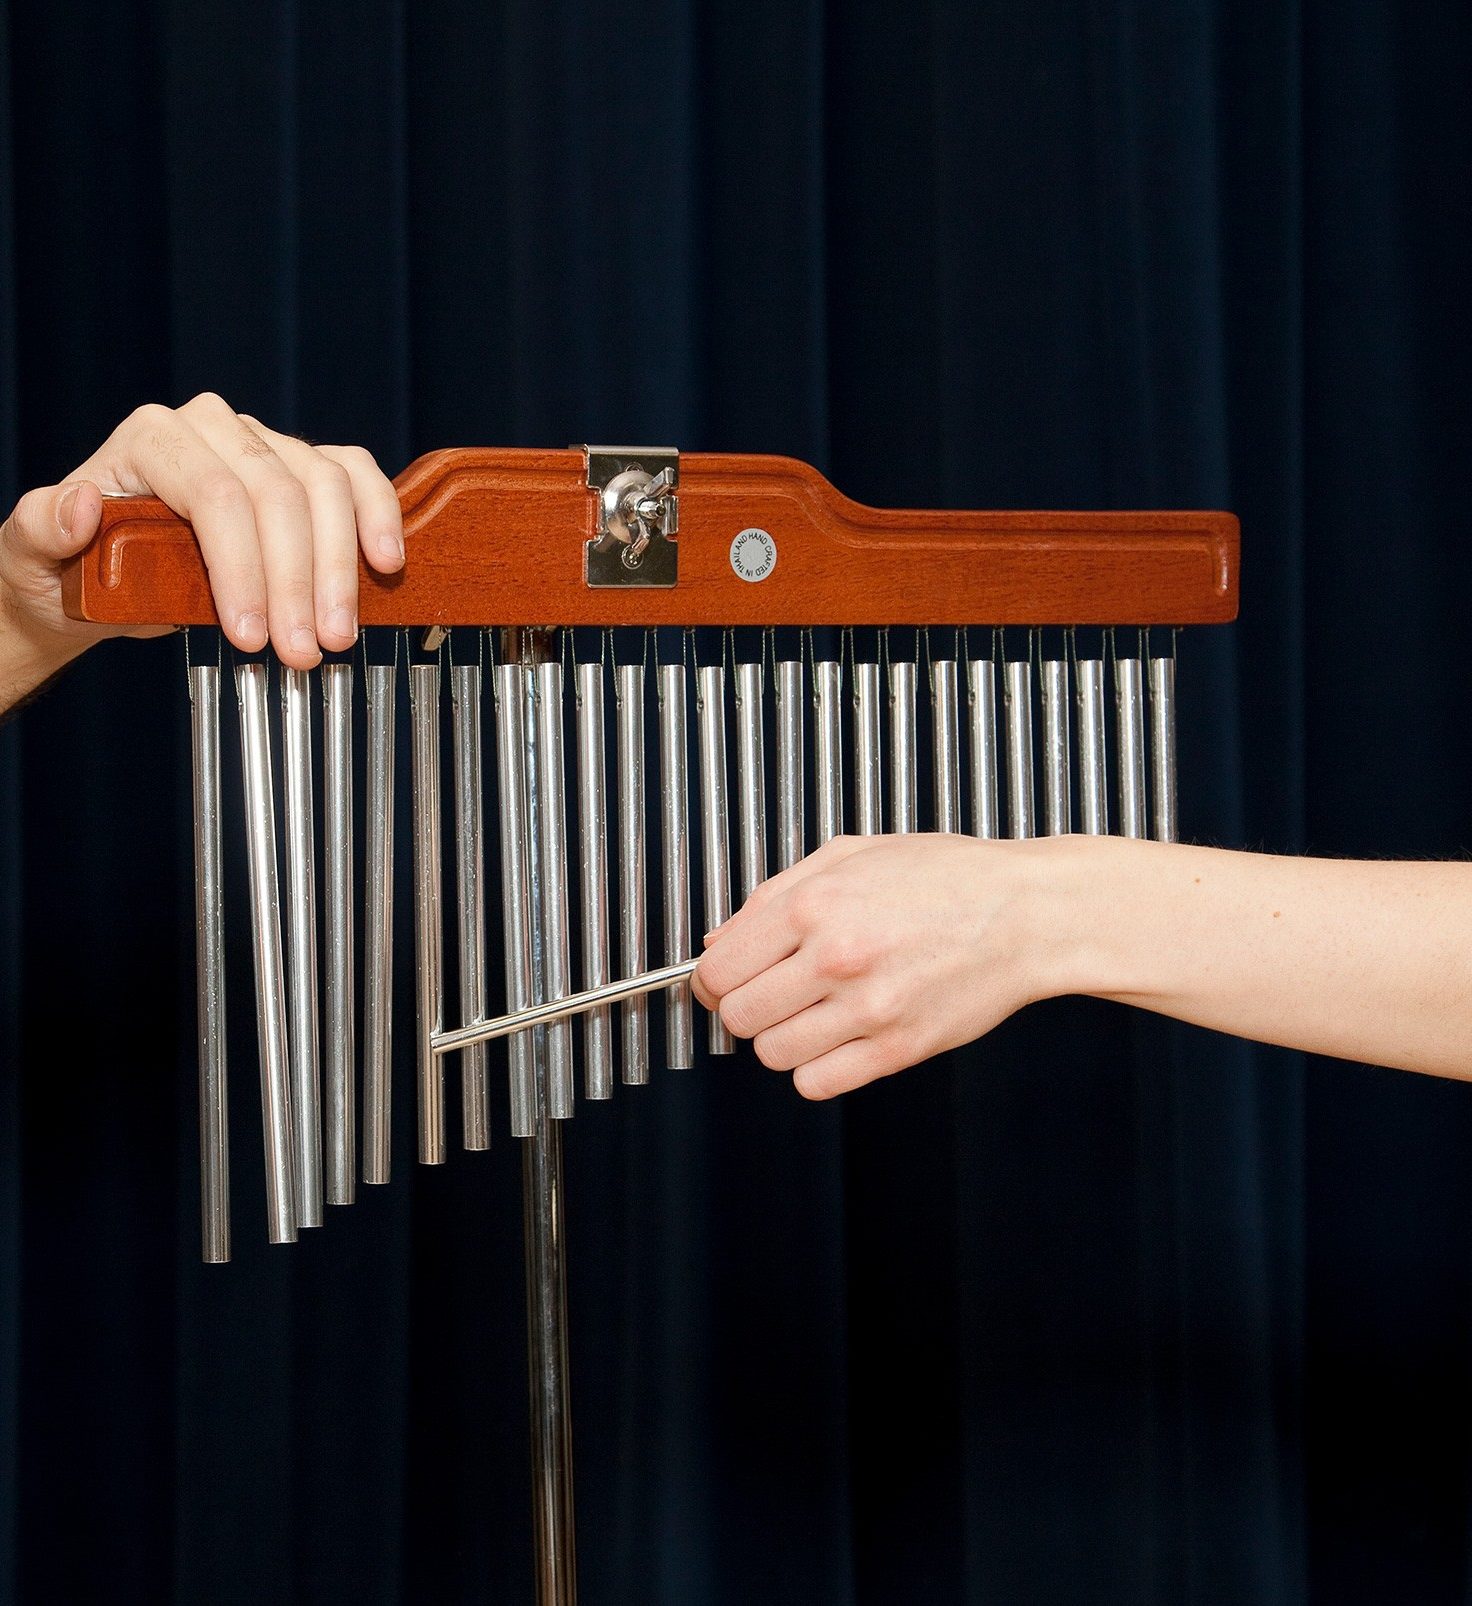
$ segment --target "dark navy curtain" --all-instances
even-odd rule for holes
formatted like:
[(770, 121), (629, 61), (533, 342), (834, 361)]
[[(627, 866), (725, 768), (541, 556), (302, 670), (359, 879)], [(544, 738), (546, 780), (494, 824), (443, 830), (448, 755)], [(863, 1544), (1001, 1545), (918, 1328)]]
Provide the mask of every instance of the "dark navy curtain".
[[(370, 445), (392, 471), (434, 446), (637, 439), (807, 457), (852, 495), (880, 503), (980, 506), (1229, 506), (1244, 522), (1243, 622), (1182, 641), (1184, 820), (1197, 839), (1293, 852), (1458, 855), (1472, 843), (1472, 660), (1467, 652), (1472, 14), (1451, 0), (882, 4), (329, 0), (218, 7), (189, 0), (0, 3), (0, 481), (4, 501), (66, 472), (133, 405), (215, 389), (284, 429)], [(1472, 1094), (1461, 1085), (1274, 1054), (1076, 1000), (1034, 1010), (977, 1047), (823, 1108), (741, 1057), (581, 1111), (568, 1136), (579, 1532), (588, 1603), (1440, 1603), (1465, 1599), (1472, 1434)], [(236, 1261), (198, 1264), (187, 711), (179, 641), (104, 647), (0, 733), (0, 1598), (28, 1602), (492, 1602), (530, 1599), (519, 1168), (512, 1140), (429, 1173), (410, 1167), (412, 1112), (401, 1098), (397, 1178), (288, 1252), (264, 1246), (250, 1020), (232, 1044)], [(237, 941), (228, 988), (248, 1015), (249, 957)]]

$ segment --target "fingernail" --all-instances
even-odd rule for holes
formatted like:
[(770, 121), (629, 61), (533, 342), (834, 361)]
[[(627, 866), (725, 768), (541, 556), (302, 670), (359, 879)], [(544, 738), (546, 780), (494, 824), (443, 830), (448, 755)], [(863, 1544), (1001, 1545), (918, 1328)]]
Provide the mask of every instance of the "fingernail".
[(355, 638), (357, 633), (357, 621), (351, 609), (345, 606), (336, 606), (327, 615), (326, 623), (328, 631), (335, 636)]
[(314, 630), (305, 626), (298, 626), (291, 631), (290, 642), (293, 651), (305, 655), (315, 655), (319, 653), (318, 641)]
[(64, 489), (57, 507), (57, 517), (59, 525), (65, 534), (69, 536), (73, 534), (73, 516), (76, 502), (81, 486), (75, 482)]
[(267, 625), (265, 617), (261, 613), (253, 612), (241, 616), (237, 627), (243, 643), (249, 647), (258, 647), (264, 645), (267, 633)]
[(402, 562), (405, 555), (403, 540), (395, 535), (385, 534), (379, 538), (379, 549), (382, 556), (392, 561)]

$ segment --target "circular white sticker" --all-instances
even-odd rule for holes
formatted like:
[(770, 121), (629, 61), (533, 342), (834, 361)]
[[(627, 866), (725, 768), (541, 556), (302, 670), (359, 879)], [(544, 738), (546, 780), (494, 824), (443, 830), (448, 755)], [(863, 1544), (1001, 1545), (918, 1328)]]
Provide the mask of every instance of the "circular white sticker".
[(747, 582), (761, 582), (773, 572), (777, 559), (776, 544), (772, 536), (764, 529), (752, 527), (742, 530), (733, 540), (730, 551), (730, 564), (737, 576)]

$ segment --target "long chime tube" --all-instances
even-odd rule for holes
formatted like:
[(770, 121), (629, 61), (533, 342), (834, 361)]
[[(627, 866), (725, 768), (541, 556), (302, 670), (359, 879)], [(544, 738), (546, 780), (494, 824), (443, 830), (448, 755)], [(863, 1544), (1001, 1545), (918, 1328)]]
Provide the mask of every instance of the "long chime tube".
[[(571, 989), (563, 721), (563, 673), (559, 661), (539, 663), (535, 668), (536, 772), (537, 796), (536, 820), (539, 855), (542, 976), (545, 997), (565, 996)], [(572, 1117), (575, 1099), (572, 1030), (569, 1022), (560, 1022), (546, 1029), (546, 1113), (555, 1121)]]
[(1072, 829), (1069, 698), (1067, 660), (1049, 658), (1042, 662), (1042, 687), (1045, 833), (1051, 836), (1067, 835)]
[[(483, 679), (480, 664), (452, 665), (450, 672), (453, 719), (453, 764), (457, 872), (456, 889), (460, 1012), (463, 1021), (481, 1020), (486, 1012), (483, 764), (481, 733)], [(466, 1050), (461, 1061), (462, 1121), (463, 1143), (466, 1150), (486, 1150), (490, 1143), (488, 1064), (486, 1049), (478, 1045)]]
[[(641, 662), (616, 666), (617, 813), (620, 929), (620, 965), (625, 977), (639, 974), (645, 968), (647, 951), (647, 907), (645, 833), (646, 803), (644, 777), (645, 738), (644, 715), (645, 667)], [(622, 1006), (622, 1080), (629, 1085), (646, 1085), (649, 1075), (648, 1000), (642, 995), (628, 999)]]
[(394, 802), (396, 697), (397, 667), (392, 664), (367, 667), (368, 748), (366, 769), (364, 959), (363, 1132), (363, 1181), (370, 1186), (389, 1183), (391, 1171), (391, 1076), (392, 1054)]
[[(584, 979), (589, 989), (603, 984), (610, 978), (608, 836), (603, 668), (601, 660), (576, 665), (576, 723), (578, 807), (580, 850), (580, 900)], [(613, 1053), (611, 1012), (600, 1006), (585, 1014), (583, 1032), (585, 1091), (589, 1099), (608, 1099), (613, 1092)]]
[(322, 668), (324, 739), (323, 748), (325, 1005), (323, 1055), (324, 1083), (324, 1188), (327, 1204), (351, 1205), (355, 1196), (356, 1118), (354, 1091), (355, 1045), (352, 730), (352, 664), (335, 662)]
[(305, 670), (282, 670), (283, 755), (288, 933), (288, 1006), (297, 1217), (298, 1228), (321, 1226), (323, 1218), (314, 835), (314, 809), (311, 742), (311, 678)]
[(202, 1252), (206, 1263), (224, 1263), (230, 1259), (229, 1151), (224, 948), (222, 896), (223, 877), (220, 781), (220, 671), (216, 665), (195, 665), (188, 672), (191, 712), (194, 802), (199, 1103)]
[[(691, 921), (689, 879), (687, 721), (684, 664), (659, 665), (661, 800), (666, 962), (672, 964), (691, 956)], [(667, 1063), (673, 1068), (689, 1068), (693, 1063), (693, 1013), (689, 984), (681, 984), (666, 992)]]
[(890, 666), (891, 740), (891, 801), (890, 830), (898, 835), (917, 831), (916, 669), (915, 662), (895, 659)]
[(1034, 801), (1032, 721), (1032, 690), (1031, 663), (1026, 660), (1011, 660), (1005, 664), (1009, 822), (1009, 833), (1012, 838), (1027, 838), (1036, 835)]
[[(725, 723), (725, 674), (723, 666), (696, 666), (701, 811), (701, 827), (705, 930), (712, 930), (730, 917), (731, 907)], [(734, 1053), (734, 1042), (718, 1011), (708, 1012), (707, 1044), (710, 1054)]]
[(1000, 833), (997, 736), (997, 697), (995, 663), (990, 659), (974, 659), (968, 664), (968, 682), (972, 835), (993, 840)]
[(735, 666), (740, 894), (744, 903), (766, 877), (765, 761), (763, 726), (763, 675), (761, 662), (738, 662)]
[(1145, 716), (1141, 660), (1137, 657), (1116, 658), (1117, 731), (1120, 799), (1120, 828), (1123, 836), (1141, 839), (1147, 835), (1146, 796)]
[(956, 833), (961, 827), (957, 665), (955, 660), (935, 659), (931, 664), (933, 717), (933, 779), (936, 803), (935, 828), (940, 833)]
[(442, 978), (441, 817), (439, 669), (438, 663), (411, 665), (410, 673), (413, 797), (413, 862), (415, 901), (417, 1008), (418, 1157), (422, 1164), (442, 1164), (446, 1156), (443, 1065), (430, 1047), (431, 1035), (442, 1026)]
[(1081, 824), (1084, 833), (1092, 835), (1108, 834), (1107, 750), (1105, 716), (1105, 665), (1099, 658), (1078, 659), (1076, 666), (1079, 727), (1079, 784)]
[(787, 869), (803, 858), (805, 845), (803, 745), (803, 663), (799, 660), (780, 660), (775, 665), (775, 706), (777, 730), (777, 804), (778, 826), (777, 857), (779, 870)]
[(1150, 659), (1150, 706), (1152, 749), (1152, 795), (1154, 818), (1154, 836), (1161, 841), (1174, 842), (1179, 840), (1177, 784), (1175, 685), (1175, 660), (1173, 656), (1159, 656)]
[(876, 835), (882, 833), (882, 769), (881, 746), (880, 667), (876, 662), (860, 662), (854, 664), (855, 790), (855, 830), (858, 835)]
[[(527, 673), (518, 663), (502, 663), (494, 669), (503, 932), (506, 993), (510, 1010), (524, 1009), (533, 1002), (532, 896), (529, 859)], [(533, 1034), (528, 1029), (513, 1036), (509, 1044), (509, 1093), (510, 1127), (514, 1137), (531, 1138), (536, 1130), (536, 1095)]]
[(240, 707), (242, 752), (262, 1096), (268, 1235), (272, 1243), (295, 1242), (297, 1234), (294, 1177), (295, 1168), (275, 830), (275, 813), (267, 706), (267, 667), (262, 663), (239, 665), (236, 672)]
[(842, 663), (835, 661), (815, 661), (814, 666), (814, 704), (817, 840), (820, 846), (843, 832), (842, 712)]

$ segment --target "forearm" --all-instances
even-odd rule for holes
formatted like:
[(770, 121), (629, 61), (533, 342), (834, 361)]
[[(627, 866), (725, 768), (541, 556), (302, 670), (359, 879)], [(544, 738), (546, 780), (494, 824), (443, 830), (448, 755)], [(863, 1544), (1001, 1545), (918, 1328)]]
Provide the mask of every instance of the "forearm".
[(1112, 839), (1074, 839), (1040, 846), (1038, 866), (1047, 889), (1037, 907), (1043, 922), (1058, 926), (1042, 947), (1052, 971), (1050, 991), (1083, 993), (1124, 1002), (1222, 1031), (1314, 1052), (1446, 1076), (1472, 1077), (1472, 864), (1313, 860)]
[(0, 720), (4, 718), (27, 701), (66, 666), (86, 646), (83, 641), (40, 640), (18, 622), (7, 602), (4, 590), (0, 586)]

